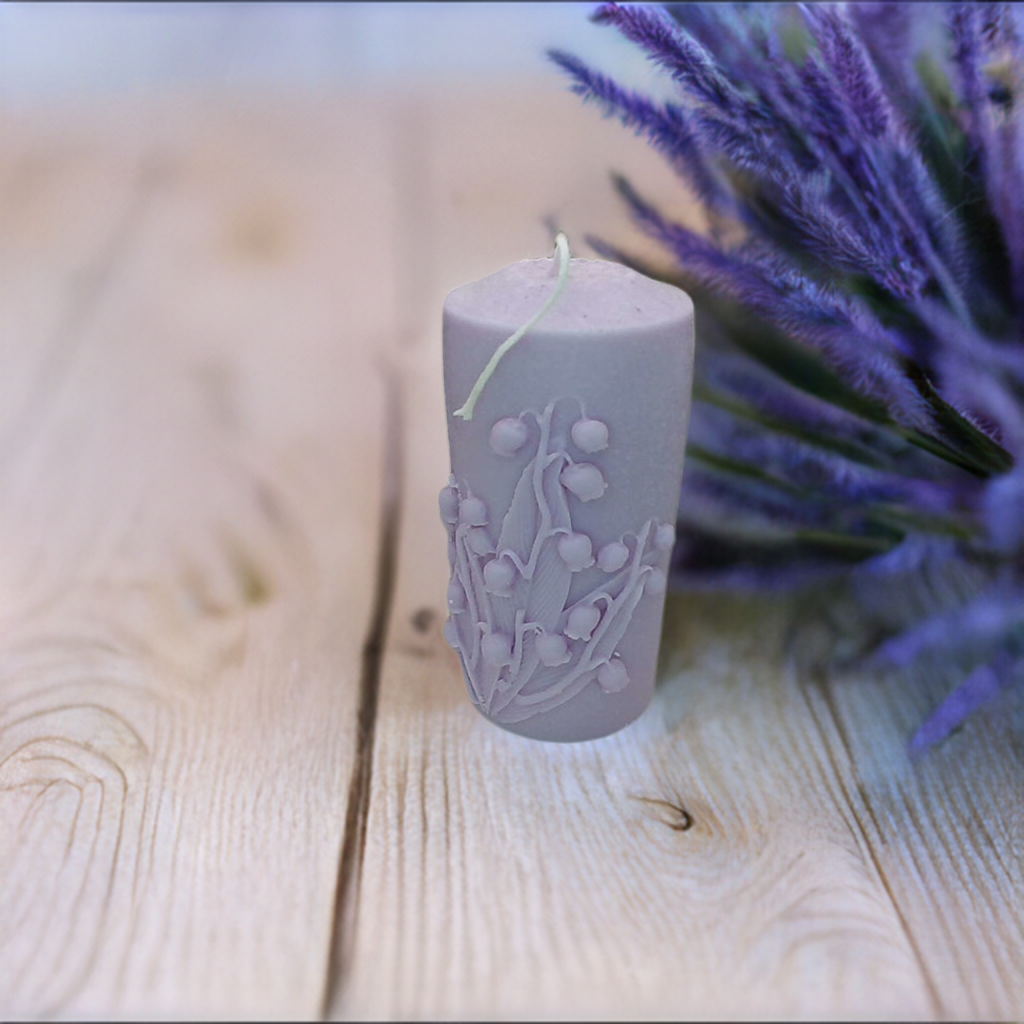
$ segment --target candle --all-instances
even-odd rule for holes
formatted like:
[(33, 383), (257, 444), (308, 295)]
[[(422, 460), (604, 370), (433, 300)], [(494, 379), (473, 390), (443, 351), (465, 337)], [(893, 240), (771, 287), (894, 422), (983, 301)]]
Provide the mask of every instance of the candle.
[(570, 258), (562, 235), (557, 258), (525, 260), (450, 292), (443, 307), (444, 375), (452, 475), (439, 496), (451, 568), (445, 637), (459, 655), (470, 698), (487, 718), (510, 731), (542, 740), (577, 741), (604, 736), (630, 723), (646, 708), (653, 694), (668, 565), (675, 534), (692, 380), (694, 334), (692, 302), (683, 291), (609, 262)]

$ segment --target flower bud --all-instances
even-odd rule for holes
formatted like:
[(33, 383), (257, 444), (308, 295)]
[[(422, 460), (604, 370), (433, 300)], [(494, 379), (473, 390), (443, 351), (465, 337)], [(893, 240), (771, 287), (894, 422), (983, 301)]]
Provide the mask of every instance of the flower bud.
[(589, 454), (608, 448), (609, 432), (605, 423), (595, 419), (581, 418), (574, 423), (571, 429), (571, 437), (574, 444), (583, 451)]
[(570, 639), (589, 641), (601, 617), (600, 611), (596, 605), (590, 604), (576, 607), (569, 613), (565, 633)]
[(629, 676), (624, 662), (619, 657), (614, 657), (609, 661), (599, 667), (597, 674), (597, 680), (602, 689), (608, 693), (614, 693), (623, 690), (629, 683)]
[(598, 467), (589, 463), (577, 463), (566, 467), (562, 472), (560, 478), (562, 484), (580, 500), (586, 502), (600, 498), (605, 492), (607, 485)]
[(479, 498), (471, 497), (462, 501), (458, 510), (460, 522), (466, 525), (475, 526), (485, 526), (488, 522), (487, 508), (484, 502)]
[(513, 585), (515, 578), (515, 565), (507, 558), (495, 558), (485, 564), (483, 568), (483, 573), (485, 588), (491, 593), (497, 596), (507, 597), (511, 595)]
[(520, 418), (506, 417), (495, 422), (490, 433), (490, 445), (493, 451), (502, 456), (511, 457), (522, 448), (528, 437), (527, 425)]
[(459, 519), (459, 497), (457, 489), (451, 485), (442, 488), (439, 494), (439, 509), (442, 521), (446, 524), (454, 524)]
[(466, 606), (466, 593), (461, 583), (453, 579), (449, 584), (447, 591), (447, 605), (451, 612), (457, 612), (465, 610)]
[(661, 551), (670, 551), (674, 546), (676, 537), (676, 533), (674, 525), (670, 523), (660, 523), (655, 531), (654, 542), (654, 547)]
[(496, 632), (485, 635), (481, 642), (481, 651), (484, 661), (493, 666), (503, 666), (508, 664), (512, 661), (511, 644), (511, 638), (504, 633)]
[(570, 571), (577, 572), (590, 567), (594, 564), (591, 539), (586, 535), (581, 533), (570, 533), (560, 538), (557, 545), (558, 553)]
[(535, 638), (535, 645), (539, 658), (544, 665), (551, 667), (567, 663), (572, 658), (565, 639), (560, 634), (542, 633)]
[(617, 571), (625, 565), (629, 557), (629, 548), (621, 541), (613, 541), (602, 547), (598, 553), (597, 560), (599, 566), (605, 573), (612, 573)]

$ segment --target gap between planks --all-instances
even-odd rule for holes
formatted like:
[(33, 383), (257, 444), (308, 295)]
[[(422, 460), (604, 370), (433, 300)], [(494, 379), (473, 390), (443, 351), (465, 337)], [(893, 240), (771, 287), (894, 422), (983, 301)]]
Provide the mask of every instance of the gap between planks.
[(357, 712), (356, 744), (349, 786), (343, 837), (339, 859), (333, 918), (320, 1017), (327, 1020), (332, 1006), (342, 998), (352, 961), (371, 790), (374, 742), (381, 685), (381, 673), (391, 612), (394, 604), (399, 532), (402, 512), (402, 479), (404, 463), (402, 396), (398, 375), (392, 366), (383, 365), (381, 369), (384, 386), (385, 425), (381, 498), (381, 518), (371, 619), (362, 655)]

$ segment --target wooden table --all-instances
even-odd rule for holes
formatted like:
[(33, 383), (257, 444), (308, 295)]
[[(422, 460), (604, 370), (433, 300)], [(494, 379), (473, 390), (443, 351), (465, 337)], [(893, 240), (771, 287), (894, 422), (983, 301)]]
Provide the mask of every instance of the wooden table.
[(1021, 754), (1006, 704), (980, 716), (919, 765), (906, 760), (905, 737), (943, 692), (927, 679), (828, 678), (784, 644), (794, 607), (777, 601), (682, 596), (669, 600), (659, 696), (638, 724), (607, 740), (572, 746), (536, 745), (491, 727), (468, 704), (456, 659), (440, 638), (447, 567), (435, 496), (448, 471), (440, 376), (439, 304), (447, 289), (549, 247), (542, 217), (554, 214), (582, 249), (585, 230), (633, 241), (605, 175), (613, 167), (686, 212), (681, 191), (656, 154), (555, 87), (506, 89), (307, 96), (200, 94), (3, 111), (0, 132), (0, 1017), (558, 1018), (563, 1017), (1019, 1018), (1024, 1011), (1021, 908)]

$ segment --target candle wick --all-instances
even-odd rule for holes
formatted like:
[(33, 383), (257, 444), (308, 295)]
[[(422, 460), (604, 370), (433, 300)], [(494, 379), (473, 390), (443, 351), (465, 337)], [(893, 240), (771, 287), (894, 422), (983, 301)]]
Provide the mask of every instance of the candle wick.
[(556, 252), (559, 259), (559, 268), (558, 279), (554, 290), (540, 310), (523, 326), (516, 331), (497, 348), (479, 376), (463, 406), (453, 412), (453, 416), (462, 418), (466, 421), (471, 421), (476, 402), (504, 355), (546, 315), (561, 296), (567, 283), (570, 258), (569, 242), (564, 232), (558, 232), (555, 242)]

